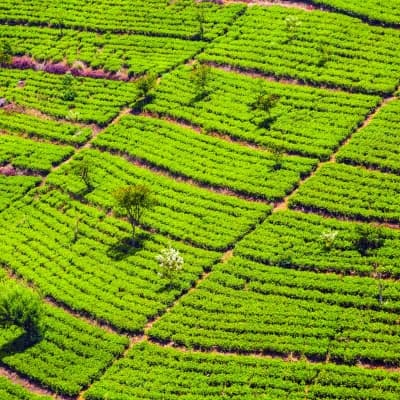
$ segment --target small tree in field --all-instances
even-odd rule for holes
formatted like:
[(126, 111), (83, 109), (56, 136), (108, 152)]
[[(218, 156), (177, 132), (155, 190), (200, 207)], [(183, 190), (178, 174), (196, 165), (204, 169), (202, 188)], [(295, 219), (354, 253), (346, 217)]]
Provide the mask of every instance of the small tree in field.
[(379, 262), (374, 260), (372, 263), (373, 268), (374, 278), (377, 279), (378, 283), (378, 300), (380, 305), (382, 305), (384, 300), (383, 297), (383, 292), (385, 287), (384, 285), (384, 281), (383, 277), (384, 273), (385, 272), (383, 267), (381, 266), (380, 266)]
[(138, 98), (133, 108), (141, 112), (145, 105), (151, 101), (152, 97), (152, 93), (155, 88), (157, 84), (157, 75), (151, 73), (143, 76), (139, 78), (136, 82), (136, 86), (138, 90)]
[(293, 40), (293, 39), (297, 38), (297, 34), (299, 29), (301, 25), (301, 21), (300, 20), (297, 16), (293, 15), (289, 16), (285, 19), (285, 28), (287, 35), (287, 40), (288, 42)]
[(93, 187), (91, 176), (91, 166), (89, 162), (86, 158), (83, 158), (76, 163), (74, 167), (74, 171), (77, 176), (83, 181), (86, 186), (87, 191), (92, 191)]
[(0, 66), (3, 67), (11, 65), (12, 61), (12, 49), (9, 43), (5, 41), (1, 41), (0, 44)]
[(157, 75), (151, 73), (145, 75), (141, 77), (137, 80), (136, 85), (139, 93), (139, 98), (143, 100), (147, 100), (149, 97), (152, 91), (156, 87), (157, 81)]
[(70, 72), (69, 72), (64, 75), (64, 76), (62, 80), (63, 93), (62, 98), (64, 101), (73, 101), (77, 96), (77, 94), (73, 86), (74, 86), (74, 82), (75, 80), (73, 76)]
[(196, 89), (196, 99), (201, 100), (208, 95), (208, 85), (210, 74), (210, 67), (204, 64), (199, 62), (195, 62), (192, 67), (190, 78), (194, 84)]
[(276, 145), (271, 147), (271, 154), (273, 162), (273, 170), (277, 170), (276, 171), (281, 169), (283, 165), (283, 156), (284, 152), (282, 148), (280, 146), (276, 146)]
[(359, 252), (362, 256), (366, 256), (383, 246), (385, 239), (382, 234), (380, 230), (376, 228), (366, 224), (359, 224), (356, 229), (356, 233), (355, 246)]
[(7, 327), (14, 325), (21, 327), (25, 332), (24, 341), (26, 346), (31, 345), (39, 341), (44, 335), (43, 315), (44, 316), (43, 304), (39, 296), (29, 289), (4, 282), (0, 284), (0, 326)]
[(135, 243), (136, 235), (136, 227), (141, 224), (144, 213), (155, 206), (156, 202), (151, 191), (146, 185), (135, 185), (133, 186), (121, 187), (114, 192), (114, 197), (119, 208), (121, 208), (125, 213), (132, 228), (132, 237), (133, 243)]
[(205, 19), (204, 10), (201, 4), (202, 3), (195, 3), (196, 5), (196, 14), (197, 20), (199, 24), (199, 39), (202, 40), (203, 40), (204, 36), (204, 29)]
[(280, 96), (275, 94), (270, 94), (266, 93), (262, 87), (255, 100), (252, 105), (252, 108), (261, 112), (264, 115), (258, 125), (267, 129), (272, 120), (271, 109), (276, 106), (276, 105), (280, 99)]
[(178, 273), (183, 269), (184, 261), (180, 254), (178, 250), (174, 249), (171, 245), (168, 248), (161, 250), (160, 254), (156, 258), (157, 261), (162, 269), (160, 276), (167, 279), (171, 282), (175, 279)]

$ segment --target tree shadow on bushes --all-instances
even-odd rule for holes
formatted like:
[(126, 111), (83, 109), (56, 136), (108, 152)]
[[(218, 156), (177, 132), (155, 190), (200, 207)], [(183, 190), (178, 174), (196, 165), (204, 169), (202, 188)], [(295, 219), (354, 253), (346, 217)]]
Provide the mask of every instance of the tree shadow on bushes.
[(43, 337), (32, 340), (26, 332), (22, 331), (20, 334), (11, 338), (2, 345), (0, 347), (0, 361), (5, 357), (12, 356), (16, 354), (23, 353), (24, 351), (40, 342), (43, 338)]
[(109, 247), (106, 253), (108, 257), (114, 260), (119, 261), (135, 254), (143, 248), (144, 242), (150, 238), (150, 234), (145, 232), (136, 235), (135, 240), (131, 237), (126, 237), (119, 240), (114, 244)]

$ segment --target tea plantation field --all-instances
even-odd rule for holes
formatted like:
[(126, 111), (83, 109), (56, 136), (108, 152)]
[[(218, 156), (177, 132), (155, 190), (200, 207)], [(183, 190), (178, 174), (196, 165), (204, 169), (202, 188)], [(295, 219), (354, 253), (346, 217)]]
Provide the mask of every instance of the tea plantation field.
[(400, 400), (400, 22), (400, 1), (356, 0), (251, 1), (229, 0), (102, 0), (91, 2), (80, 0), (3, 0), (0, 4), (0, 400)]

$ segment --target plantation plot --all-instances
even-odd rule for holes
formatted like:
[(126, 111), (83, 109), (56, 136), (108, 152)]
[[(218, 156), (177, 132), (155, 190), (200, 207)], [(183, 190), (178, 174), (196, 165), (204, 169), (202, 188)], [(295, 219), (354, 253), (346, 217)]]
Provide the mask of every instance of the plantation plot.
[[(397, 283), (389, 283), (387, 288), (390, 298), (383, 308), (378, 297), (379, 281), (368, 278), (347, 278), (343, 280), (338, 277), (267, 266), (234, 257), (228, 264), (219, 265), (196, 289), (181, 300), (171, 311), (163, 316), (150, 330), (151, 337), (161, 341), (170, 341), (190, 347), (209, 349), (216, 347), (224, 351), (260, 352), (303, 355), (324, 360), (329, 352), (331, 358), (342, 362), (353, 363), (359, 360), (399, 365), (400, 329), (397, 324), (400, 287)], [(397, 304), (392, 309), (389, 304)]]
[[(91, 203), (99, 205), (106, 209), (115, 208), (116, 204), (112, 195), (115, 190), (126, 185), (145, 184), (152, 190), (157, 199), (157, 205), (145, 215), (143, 221), (146, 226), (154, 228), (160, 233), (203, 247), (215, 250), (223, 250), (244, 234), (271, 211), (271, 207), (261, 203), (246, 201), (230, 196), (221, 195), (189, 184), (177, 182), (172, 179), (136, 166), (121, 158), (94, 150), (90, 150), (81, 153), (78, 158), (49, 175), (49, 183), (76, 195), (83, 195)], [(95, 189), (86, 195), (87, 187), (74, 172), (74, 165), (82, 158), (88, 162), (91, 169), (92, 185)]]
[(52, 167), (53, 166), (61, 162), (73, 154), (74, 151), (72, 147), (68, 146), (60, 146), (52, 144), (11, 136), (0, 134), (0, 165), (9, 163), (18, 168), (42, 172), (49, 172)]
[(77, 395), (82, 388), (87, 385), (103, 371), (112, 361), (116, 357), (121, 354), (128, 342), (127, 338), (107, 333), (80, 320), (69, 315), (63, 311), (51, 306), (45, 306), (45, 331), (44, 338), (32, 346), (23, 348), (17, 343), (23, 331), (20, 327), (0, 328), (0, 356), (1, 362), (16, 371), (34, 380), (56, 392), (69, 395)]
[(26, 193), (40, 182), (40, 178), (36, 177), (26, 176), (4, 176), (0, 174), (0, 213), (3, 211), (24, 195)]
[(282, 7), (254, 7), (247, 8), (245, 15), (237, 20), (227, 35), (216, 40), (207, 48), (205, 54), (201, 56), (202, 60), (211, 61), (221, 64), (227, 64), (248, 70), (253, 70), (285, 78), (295, 78), (308, 83), (338, 87), (360, 92), (387, 94), (393, 92), (399, 83), (400, 58), (396, 50), (400, 44), (400, 33), (396, 30), (370, 26), (357, 19), (338, 14), (315, 11), (310, 12)]
[[(240, 241), (235, 248), (235, 254), (253, 261), (290, 268), (320, 272), (332, 272), (349, 275), (355, 274), (363, 276), (374, 274), (374, 263), (378, 262), (385, 274), (396, 278), (400, 278), (400, 259), (399, 244), (400, 236), (398, 231), (384, 228), (376, 229), (377, 234), (381, 235), (384, 239), (383, 245), (372, 254), (366, 256), (361, 254), (356, 243), (359, 236), (358, 230), (361, 224), (346, 221), (340, 221), (315, 215), (291, 211), (275, 212), (253, 232)], [(333, 234), (333, 240), (329, 242), (329, 235)], [(365, 228), (366, 224), (362, 224)]]
[(33, 394), (29, 392), (25, 389), (13, 383), (6, 378), (0, 377), (0, 398), (4, 400), (50, 400), (51, 398), (47, 396), (41, 396)]
[(111, 400), (134, 398), (158, 399), (203, 398), (223, 399), (227, 397), (235, 399), (247, 399), (266, 396), (272, 400), (284, 398), (301, 400), (304, 396), (305, 383), (311, 381), (317, 372), (311, 366), (307, 371), (304, 364), (284, 363), (280, 361), (252, 359), (247, 357), (229, 357), (191, 353), (182, 353), (172, 349), (165, 349), (144, 343), (136, 346), (130, 351), (128, 357), (111, 368), (100, 382), (95, 385), (84, 397), (88, 400), (101, 400), (107, 394)]
[(310, 383), (317, 373), (316, 367), (302, 363), (286, 363), (276, 360), (268, 360), (239, 356), (221, 356), (178, 351), (174, 349), (163, 348), (147, 343), (140, 343), (133, 348), (124, 359), (116, 363), (85, 395), (85, 400), (103, 400), (106, 395), (109, 400), (136, 399), (216, 399), (244, 399), (248, 400), (258, 398), (272, 400), (279, 400), (283, 399), (300, 400), (304, 399), (305, 384)]
[(140, 398), (147, 399), (222, 399), (228, 398), (249, 400), (256, 398), (272, 400), (303, 400), (307, 391), (307, 399), (314, 400), (326, 399), (331, 400), (347, 400), (351, 398), (382, 400), (396, 400), (400, 393), (399, 375), (378, 370), (368, 370), (354, 367), (317, 364), (302, 362), (284, 362), (280, 360), (256, 358), (243, 356), (226, 356), (179, 351), (171, 348), (163, 348), (142, 342), (130, 350), (126, 358), (117, 362), (85, 395), (86, 400), (103, 400), (106, 395), (109, 400)]
[(121, 107), (128, 105), (135, 100), (137, 93), (136, 84), (110, 80), (87, 78), (75, 78), (69, 75), (58, 75), (46, 73), (41, 71), (0, 69), (0, 90), (3, 96), (9, 101), (28, 108), (33, 108), (58, 118), (65, 118), (89, 123), (93, 122), (103, 125), (111, 121), (118, 113)]
[[(271, 148), (278, 148), (293, 153), (326, 159), (351, 132), (363, 121), (365, 117), (379, 102), (379, 98), (375, 96), (358, 95), (286, 84), (270, 82), (212, 68), (208, 73), (205, 88), (205, 96), (199, 98), (200, 92), (193, 79), (193, 73), (189, 67), (183, 67), (164, 76), (155, 93), (155, 100), (145, 108), (149, 111), (187, 121), (203, 128), (207, 131), (214, 131)], [(257, 108), (257, 102), (262, 98), (272, 97), (278, 99), (277, 103), (266, 112)]]
[(298, 208), (331, 214), (338, 216), (343, 216), (365, 220), (373, 220), (396, 223), (400, 221), (400, 176), (374, 171), (369, 171), (359, 167), (331, 163), (323, 166), (314, 177), (310, 178), (299, 190), (294, 197), (290, 199), (289, 206), (293, 208)]
[(340, 150), (336, 158), (340, 162), (344, 163), (364, 166), (398, 174), (400, 173), (400, 132), (399, 128), (400, 120), (400, 100), (394, 100), (385, 105), (366, 127), (354, 135), (349, 143)]
[(211, 39), (223, 33), (229, 26), (239, 13), (245, 9), (244, 5), (221, 6), (208, 2), (197, 4), (190, 0), (180, 0), (171, 2), (167, 0), (120, 0), (116, 1), (104, 0), (98, 1), (94, 4), (79, 0), (71, 0), (67, 2), (46, 0), (39, 3), (33, 0), (3, 0), (0, 7), (0, 17), (1, 21), (46, 25), (50, 24), (54, 27), (71, 27), (86, 30), (141, 33), (190, 39), (201, 38)]
[(239, 193), (273, 200), (277, 200), (283, 197), (295, 187), (300, 179), (310, 173), (318, 161), (297, 157), (282, 157), (275, 160), (273, 154), (254, 150), (205, 135), (198, 134), (189, 129), (185, 129), (173, 124), (155, 119), (144, 117), (128, 116), (122, 118), (118, 123), (109, 127), (94, 140), (93, 144), (100, 148), (124, 153), (136, 158), (150, 162), (173, 173), (197, 180), (202, 183), (230, 189)]
[[(82, 311), (99, 320), (105, 321), (119, 329), (134, 332), (141, 332), (147, 321), (160, 313), (184, 291), (188, 290), (202, 272), (211, 268), (220, 258), (220, 254), (190, 247), (157, 235), (140, 233), (140, 247), (135, 247), (125, 241), (130, 238), (129, 224), (112, 218), (105, 218), (104, 214), (93, 208), (83, 205), (56, 191), (52, 191), (26, 207), (16, 207), (0, 220), (0, 260), (15, 272), (39, 287), (42, 292), (54, 298), (75, 310)], [(170, 245), (179, 250), (184, 260), (184, 269), (178, 280), (171, 286), (168, 280), (160, 277), (161, 269), (156, 261), (156, 256)]]
[(116, 35), (108, 34), (102, 35), (94, 33), (71, 30), (62, 30), (62, 35), (58, 29), (11, 26), (0, 26), (0, 38), (10, 44), (14, 55), (28, 55), (39, 61), (63, 62), (65, 58), (69, 65), (79, 70), (77, 61), (81, 61), (91, 68), (97, 69), (101, 68), (110, 72), (117, 72), (126, 68), (129, 75), (136, 75), (148, 72), (160, 73), (183, 63), (194, 55), (205, 45), (201, 42), (169, 38), (154, 37), (135, 35)]
[(313, 3), (317, 4), (330, 6), (339, 12), (344, 12), (359, 16), (368, 20), (376, 21), (380, 21), (387, 24), (400, 24), (400, 0), (392, 0), (389, 2), (383, 2), (379, 0), (354, 0), (350, 2), (345, 0), (312, 0)]
[(91, 130), (67, 123), (55, 121), (15, 112), (7, 112), (0, 109), (0, 132), (5, 132), (8, 134), (23, 135), (33, 137), (75, 145), (82, 144), (88, 140), (91, 134)]

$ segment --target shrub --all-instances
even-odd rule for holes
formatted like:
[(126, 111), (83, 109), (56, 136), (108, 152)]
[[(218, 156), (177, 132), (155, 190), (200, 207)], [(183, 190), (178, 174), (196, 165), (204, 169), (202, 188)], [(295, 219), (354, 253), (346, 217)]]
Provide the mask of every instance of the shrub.
[(25, 345), (31, 345), (39, 341), (44, 336), (44, 330), (43, 317), (44, 313), (43, 304), (39, 296), (29, 289), (6, 282), (2, 282), (0, 285), (0, 326), (7, 327), (14, 325), (21, 327), (25, 332)]
[(12, 62), (12, 49), (9, 43), (5, 41), (1, 41), (0, 44), (0, 66), (2, 66), (2, 67), (10, 65)]
[(321, 240), (325, 249), (326, 250), (330, 250), (333, 248), (334, 244), (335, 241), (338, 234), (338, 231), (334, 231), (330, 229), (329, 230), (323, 231), (320, 237)]
[(123, 209), (132, 227), (132, 236), (133, 242), (135, 242), (136, 226), (140, 225), (145, 211), (152, 208), (156, 203), (150, 189), (144, 185), (135, 185), (118, 188), (113, 194), (119, 208)]
[(161, 250), (161, 252), (156, 258), (157, 261), (162, 269), (160, 276), (169, 280), (169, 281), (173, 281), (178, 273), (183, 269), (184, 261), (179, 252), (179, 251), (170, 246), (168, 248)]
[(356, 227), (356, 233), (355, 246), (359, 253), (364, 256), (368, 255), (371, 251), (376, 250), (383, 246), (385, 239), (382, 234), (380, 230), (369, 225), (363, 224)]

